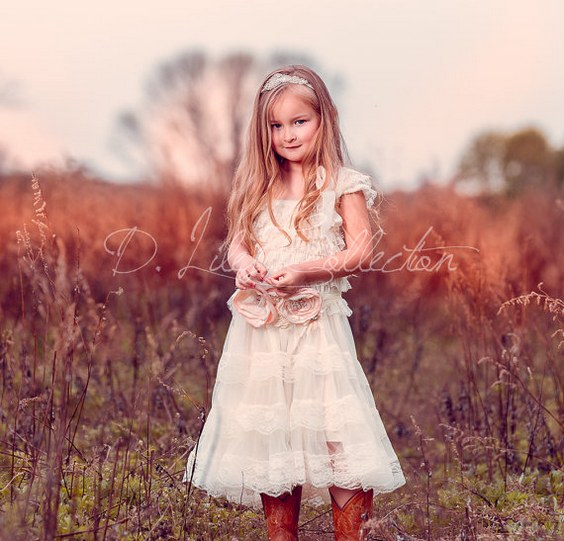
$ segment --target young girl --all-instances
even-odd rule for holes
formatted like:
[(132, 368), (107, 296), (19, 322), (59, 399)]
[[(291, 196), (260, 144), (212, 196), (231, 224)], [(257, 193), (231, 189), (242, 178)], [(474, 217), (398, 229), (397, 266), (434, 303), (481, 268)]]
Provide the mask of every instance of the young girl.
[(264, 505), (269, 540), (296, 539), (302, 487), (304, 498), (316, 502), (331, 500), (336, 539), (359, 539), (363, 521), (371, 516), (373, 494), (392, 491), (406, 482), (385, 430), (357, 356), (348, 318), (352, 312), (340, 294), (351, 287), (346, 277), (371, 261), (372, 252), (369, 210), (377, 197), (367, 176), (343, 166), (342, 140), (335, 106), (321, 77), (305, 66), (289, 66), (270, 73), (257, 92), (243, 157), (236, 174), (228, 208), (228, 261), (236, 273), (236, 290), (227, 303), (233, 314), (219, 364), (212, 405), (198, 444), (189, 456), (185, 478), (212, 495), (253, 506)]

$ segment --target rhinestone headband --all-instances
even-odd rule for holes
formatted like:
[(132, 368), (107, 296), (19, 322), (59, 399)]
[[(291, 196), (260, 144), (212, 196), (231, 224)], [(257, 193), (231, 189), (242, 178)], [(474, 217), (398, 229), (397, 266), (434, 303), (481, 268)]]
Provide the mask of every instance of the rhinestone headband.
[(309, 81), (301, 77), (297, 76), (293, 76), (281, 73), (274, 73), (265, 83), (261, 90), (261, 93), (275, 89), (282, 85), (287, 84), (299, 84), (307, 86), (312, 89), (314, 88)]

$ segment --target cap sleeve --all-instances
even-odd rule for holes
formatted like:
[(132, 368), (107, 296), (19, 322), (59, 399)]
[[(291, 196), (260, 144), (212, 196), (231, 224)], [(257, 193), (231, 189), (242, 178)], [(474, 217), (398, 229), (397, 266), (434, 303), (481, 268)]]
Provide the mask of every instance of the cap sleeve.
[(377, 191), (375, 190), (370, 177), (354, 170), (342, 167), (337, 178), (336, 189), (336, 196), (338, 200), (343, 194), (354, 193), (358, 191), (362, 191), (369, 209), (375, 204), (377, 196)]

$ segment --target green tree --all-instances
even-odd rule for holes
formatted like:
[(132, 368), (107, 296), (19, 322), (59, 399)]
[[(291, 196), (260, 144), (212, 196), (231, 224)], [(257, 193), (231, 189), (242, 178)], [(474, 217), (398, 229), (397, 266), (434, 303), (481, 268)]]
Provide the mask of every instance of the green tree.
[(563, 185), (564, 169), (564, 149), (557, 150), (553, 149), (542, 131), (532, 126), (508, 133), (491, 130), (481, 132), (472, 139), (462, 155), (455, 178), (455, 183), (477, 187), (481, 192), (504, 192), (510, 195), (518, 194), (528, 187), (535, 187), (545, 189)]
[(552, 159), (553, 151), (543, 133), (535, 128), (527, 128), (509, 135), (506, 141), (503, 163), (506, 188), (509, 193), (518, 193), (528, 186), (547, 187), (552, 181)]
[(506, 137), (503, 133), (492, 130), (488, 130), (477, 135), (469, 144), (460, 161), (457, 182), (477, 183), (481, 190), (488, 191), (496, 190), (502, 187), (504, 183), (504, 179), (503, 162), (505, 153), (506, 141)]
[(555, 185), (559, 188), (564, 188), (564, 147), (563, 147), (553, 152), (553, 159), (554, 181)]

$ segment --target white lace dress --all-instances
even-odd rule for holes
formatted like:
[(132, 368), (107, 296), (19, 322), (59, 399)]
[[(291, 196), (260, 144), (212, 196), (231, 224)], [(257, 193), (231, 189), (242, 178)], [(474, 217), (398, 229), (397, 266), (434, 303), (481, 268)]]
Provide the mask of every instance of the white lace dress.
[[(303, 498), (318, 503), (329, 501), (328, 487), (375, 489), (375, 493), (389, 492), (406, 483), (399, 462), (386, 433), (364, 373), (356, 357), (355, 344), (347, 317), (352, 313), (341, 293), (351, 288), (347, 278), (339, 278), (326, 283), (311, 285), (321, 293), (322, 303), (320, 316), (306, 324), (287, 324), (283, 320), (257, 328), (250, 325), (232, 306), (232, 296), (227, 303), (233, 314), (218, 367), (211, 408), (197, 447), (189, 456), (184, 481), (190, 480), (213, 496), (223, 496), (234, 502), (260, 507), (260, 492), (276, 496), (287, 492), (297, 485), (304, 485)], [(291, 225), (297, 201), (277, 199), (273, 204), (276, 218), (292, 239), (292, 243), (271, 223), (267, 209), (262, 212), (256, 222), (256, 232), (263, 245), (256, 256), (272, 272), (289, 264), (330, 256), (345, 248), (341, 218), (334, 207), (341, 194), (362, 191), (369, 206), (373, 204), (376, 195), (368, 177), (348, 168), (341, 168), (335, 184), (324, 191), (306, 233), (309, 242), (302, 240)]]

